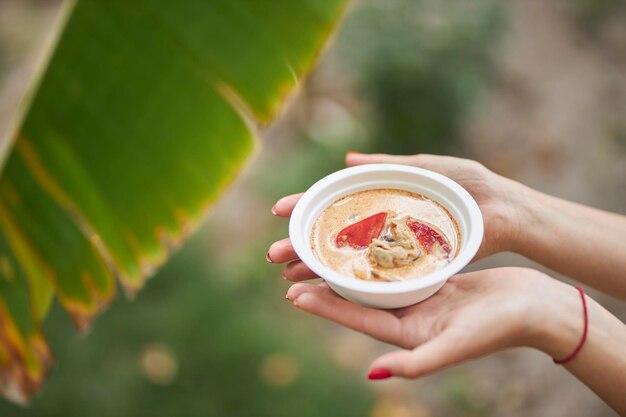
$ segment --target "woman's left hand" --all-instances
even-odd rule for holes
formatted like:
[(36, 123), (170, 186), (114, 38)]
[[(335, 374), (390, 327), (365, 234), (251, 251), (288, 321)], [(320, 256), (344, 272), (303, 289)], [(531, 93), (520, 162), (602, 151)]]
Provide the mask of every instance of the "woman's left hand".
[[(298, 283), (290, 288), (286, 297), (298, 308), (405, 349), (383, 355), (372, 363), (369, 379), (380, 379), (392, 376), (415, 378), (461, 362), (511, 347), (526, 346), (538, 348), (555, 357), (564, 357), (576, 346), (582, 329), (577, 329), (581, 312), (580, 298), (576, 289), (553, 279), (538, 271), (522, 268), (500, 268), (462, 274), (452, 277), (435, 295), (418, 304), (395, 310), (378, 310), (354, 304), (338, 296), (324, 283), (317, 285)], [(565, 315), (576, 316), (575, 327), (563, 329), (561, 333), (554, 336), (551, 331), (562, 323), (550, 323), (551, 317), (556, 319)]]

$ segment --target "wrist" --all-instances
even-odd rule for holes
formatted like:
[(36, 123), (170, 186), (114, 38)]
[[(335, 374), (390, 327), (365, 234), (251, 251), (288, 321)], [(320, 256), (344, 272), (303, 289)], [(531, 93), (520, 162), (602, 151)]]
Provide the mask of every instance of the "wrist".
[(498, 210), (497, 221), (500, 225), (497, 229), (499, 231), (496, 243), (497, 251), (511, 251), (519, 253), (525, 248), (526, 244), (531, 238), (528, 234), (532, 232), (533, 224), (537, 223), (541, 218), (538, 207), (536, 192), (530, 188), (520, 183), (505, 177), (498, 176), (498, 188), (504, 192), (498, 193), (502, 207)]
[(527, 345), (542, 351), (555, 359), (565, 358), (573, 352), (580, 342), (584, 328), (583, 306), (580, 294), (576, 288), (550, 278), (546, 277), (544, 284), (535, 297), (533, 310), (534, 314)]
[(549, 226), (546, 222), (551, 216), (540, 192), (512, 180), (506, 179), (509, 183), (510, 190), (509, 197), (507, 202), (509, 207), (510, 215), (509, 222), (510, 228), (505, 242), (506, 250), (518, 253), (528, 257), (541, 237), (537, 234), (545, 230)]

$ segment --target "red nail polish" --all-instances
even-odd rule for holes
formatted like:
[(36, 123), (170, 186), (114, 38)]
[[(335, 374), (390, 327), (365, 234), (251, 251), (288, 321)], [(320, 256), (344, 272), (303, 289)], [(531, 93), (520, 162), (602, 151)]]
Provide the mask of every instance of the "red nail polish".
[(383, 368), (375, 368), (371, 370), (370, 371), (367, 378), (370, 380), (379, 380), (386, 379), (392, 376), (392, 374), (390, 370)]
[(272, 259), (270, 257), (269, 251), (266, 255), (266, 261), (270, 263), (273, 263)]

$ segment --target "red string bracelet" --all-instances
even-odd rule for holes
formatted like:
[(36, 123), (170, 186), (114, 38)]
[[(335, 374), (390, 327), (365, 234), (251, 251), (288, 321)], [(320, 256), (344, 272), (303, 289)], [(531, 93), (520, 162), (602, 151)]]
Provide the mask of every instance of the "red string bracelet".
[(576, 287), (580, 294), (582, 302), (583, 310), (584, 324), (583, 333), (581, 339), (579, 343), (573, 352), (568, 356), (563, 359), (558, 360), (553, 358), (554, 363), (561, 365), (565, 364), (569, 362), (575, 358), (582, 348), (586, 340), (588, 331), (588, 315), (586, 301), (584, 292), (581, 287)]

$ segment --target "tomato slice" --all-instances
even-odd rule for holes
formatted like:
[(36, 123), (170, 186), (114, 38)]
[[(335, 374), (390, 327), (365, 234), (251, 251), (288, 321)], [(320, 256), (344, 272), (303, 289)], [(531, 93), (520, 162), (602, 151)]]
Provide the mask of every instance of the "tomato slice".
[(336, 236), (335, 243), (337, 247), (351, 246), (352, 248), (361, 249), (368, 247), (374, 238), (379, 237), (385, 225), (387, 214), (386, 212), (381, 212), (368, 217), (360, 221), (350, 225), (341, 230)]
[(411, 218), (407, 218), (407, 225), (415, 234), (417, 238), (426, 251), (430, 253), (432, 246), (437, 242), (448, 255), (451, 251), (451, 247), (447, 240), (442, 235), (426, 224)]

